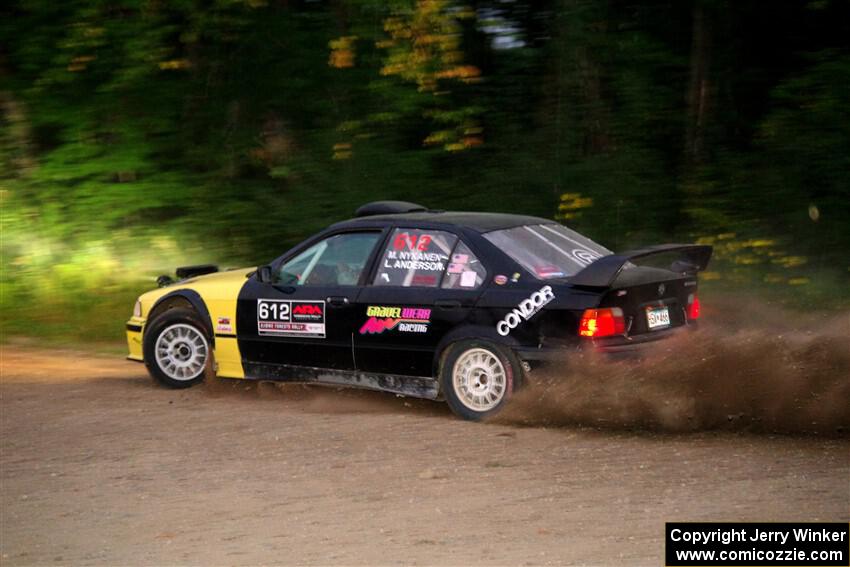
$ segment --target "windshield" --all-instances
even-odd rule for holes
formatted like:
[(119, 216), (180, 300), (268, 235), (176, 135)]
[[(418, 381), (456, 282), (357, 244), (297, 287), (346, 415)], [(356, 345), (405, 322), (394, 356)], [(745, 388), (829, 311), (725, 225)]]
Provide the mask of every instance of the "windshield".
[(484, 237), (533, 274), (542, 279), (564, 278), (574, 275), (600, 257), (610, 255), (611, 251), (589, 239), (559, 224), (540, 224), (523, 226), (486, 233)]

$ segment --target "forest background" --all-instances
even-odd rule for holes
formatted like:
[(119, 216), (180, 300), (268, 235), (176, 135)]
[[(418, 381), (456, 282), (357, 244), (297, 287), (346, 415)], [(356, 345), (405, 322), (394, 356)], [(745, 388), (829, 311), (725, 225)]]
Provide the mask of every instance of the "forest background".
[(420, 1), (152, 0), (21, 0), (0, 6), (0, 198), (2, 202), (1, 336), (33, 335), (60, 340), (119, 340), (136, 296), (177, 265), (208, 262), (231, 266), (263, 264), (333, 221), (349, 218), (358, 205), (380, 199), (412, 200), (434, 208), (525, 213), (554, 218), (616, 250), (669, 241), (713, 243), (716, 256), (703, 278), (707, 291), (741, 291), (805, 309), (831, 309), (850, 304), (850, 3), (845, 0), (564, 0)]

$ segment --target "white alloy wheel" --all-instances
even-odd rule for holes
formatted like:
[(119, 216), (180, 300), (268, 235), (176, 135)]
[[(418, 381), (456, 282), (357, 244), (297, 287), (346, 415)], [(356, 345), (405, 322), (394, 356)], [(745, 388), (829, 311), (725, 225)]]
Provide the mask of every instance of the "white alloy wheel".
[(454, 391), (459, 401), (468, 408), (477, 412), (485, 412), (496, 407), (504, 397), (507, 391), (507, 376), (504, 366), (498, 356), (489, 350), (482, 348), (473, 348), (464, 352), (457, 359), (452, 370), (452, 379)]
[(197, 377), (204, 371), (209, 351), (207, 340), (197, 328), (188, 324), (180, 323), (169, 326), (162, 331), (156, 340), (155, 349), (156, 363), (163, 373), (169, 378), (176, 381), (190, 381)]

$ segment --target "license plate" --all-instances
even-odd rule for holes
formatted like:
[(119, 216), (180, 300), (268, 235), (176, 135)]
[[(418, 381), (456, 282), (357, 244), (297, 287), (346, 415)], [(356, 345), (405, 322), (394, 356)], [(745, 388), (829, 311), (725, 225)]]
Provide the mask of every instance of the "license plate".
[(647, 320), (649, 329), (655, 329), (670, 326), (670, 321), (669, 312), (667, 307), (662, 307), (660, 308), (647, 308)]

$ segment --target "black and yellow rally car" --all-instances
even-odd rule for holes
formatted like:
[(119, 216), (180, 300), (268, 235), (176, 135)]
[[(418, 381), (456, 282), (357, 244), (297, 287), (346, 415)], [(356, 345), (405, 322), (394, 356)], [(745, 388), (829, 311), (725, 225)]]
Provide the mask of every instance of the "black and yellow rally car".
[[(126, 328), (131, 360), (143, 361), (153, 377), (168, 387), (185, 388), (213, 375), (226, 378), (310, 382), (360, 387), (431, 399), (445, 399), (456, 414), (467, 419), (480, 419), (497, 412), (537, 365), (588, 346), (610, 352), (629, 351), (693, 325), (699, 314), (696, 273), (707, 266), (712, 248), (693, 245), (663, 245), (617, 254), (552, 220), (509, 214), (431, 211), (410, 202), (384, 201), (361, 206), (354, 219), (333, 225), (260, 268), (219, 271), (212, 265), (177, 269), (178, 282), (161, 276), (160, 288), (141, 295)], [(676, 260), (662, 267), (639, 265), (639, 260), (667, 256)]]

